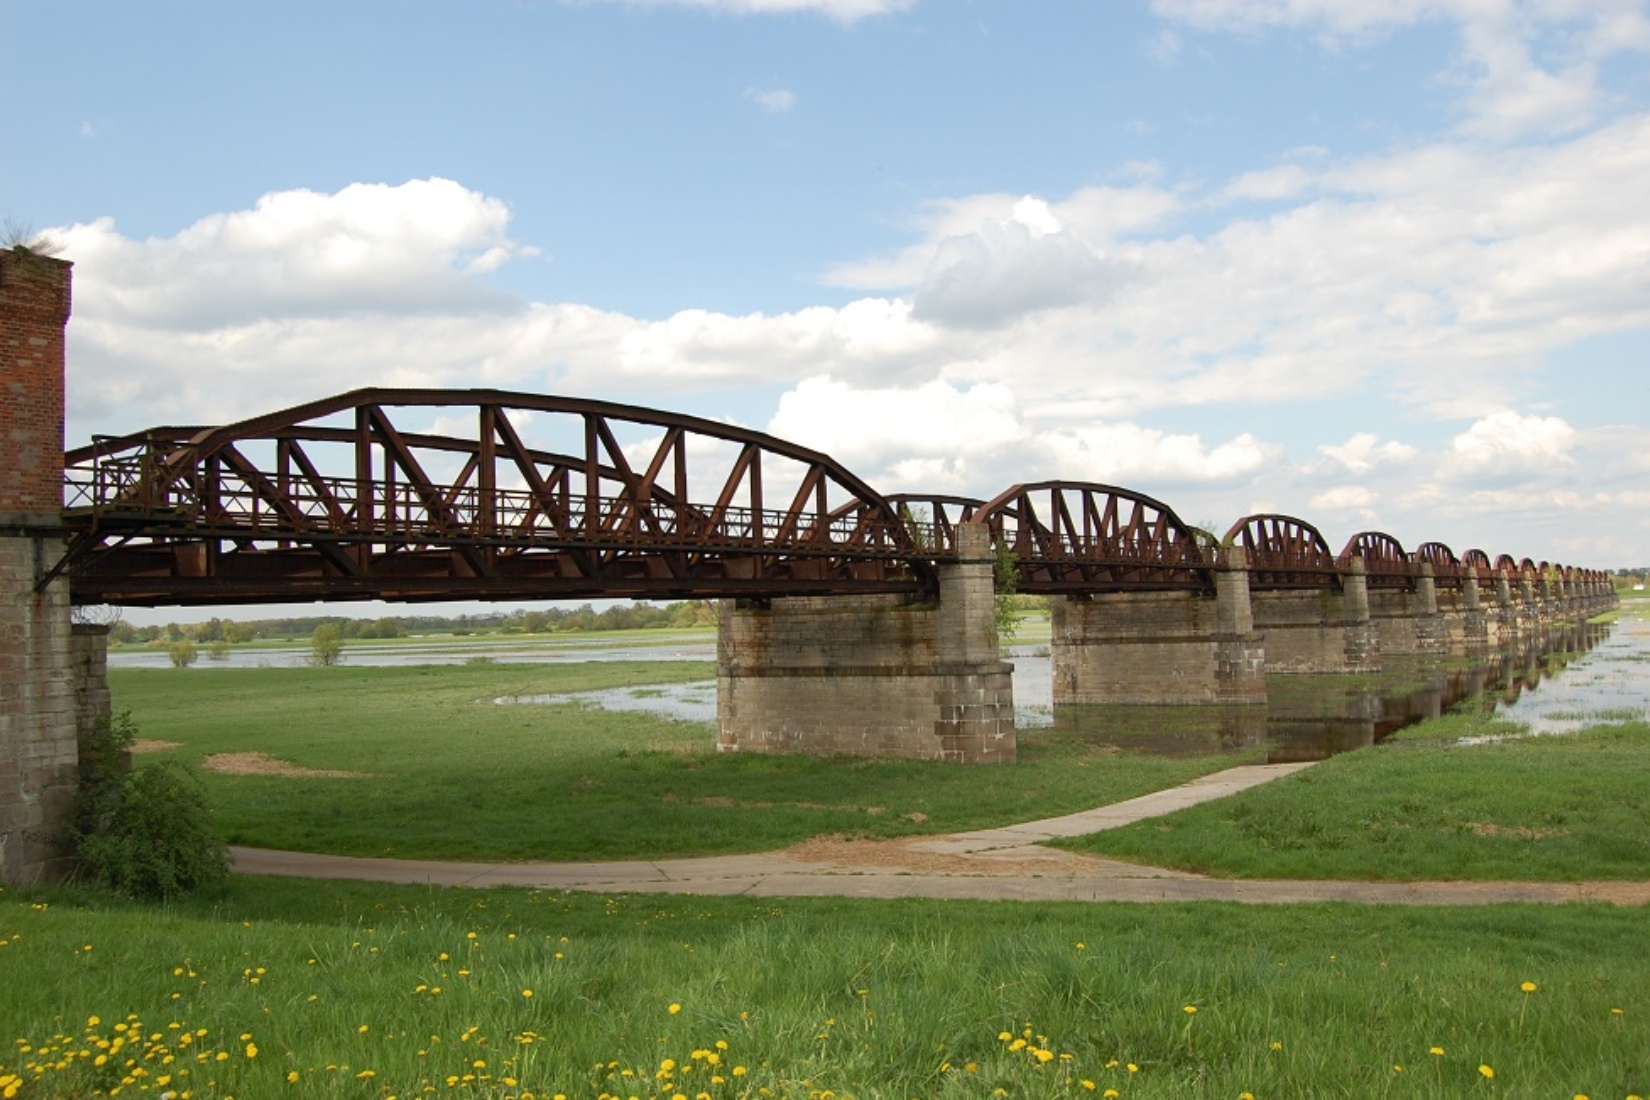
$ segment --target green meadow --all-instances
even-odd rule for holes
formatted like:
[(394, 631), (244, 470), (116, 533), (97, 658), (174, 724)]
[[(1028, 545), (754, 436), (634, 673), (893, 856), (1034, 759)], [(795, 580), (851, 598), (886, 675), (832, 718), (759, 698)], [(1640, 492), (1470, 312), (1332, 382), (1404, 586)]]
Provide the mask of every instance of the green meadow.
[(356, 773), (356, 779), (206, 774), (208, 794), (233, 843), (360, 855), (507, 860), (641, 858), (769, 850), (823, 834), (887, 836), (953, 831), (1068, 813), (1162, 789), (1221, 768), (1258, 759), (1260, 750), (1210, 751), (1176, 759), (1127, 752), (1054, 733), (1024, 740), (1020, 765), (1008, 769), (966, 768), (932, 763), (717, 754), (710, 726), (633, 713), (609, 712), (579, 704), (498, 705), (497, 698), (705, 680), (715, 675), (708, 663), (592, 662), (563, 664), (259, 669), (111, 670), (110, 681), (117, 708), (129, 709), (144, 738), (178, 744), (165, 752), (195, 763), (215, 754), (256, 752), (306, 769)]
[(0, 1094), (10, 1074), (20, 1098), (119, 1095), (214, 1097), (710, 1097), (714, 1100), (957, 1097), (1271, 1098), (1276, 1097), (1623, 1097), (1650, 1092), (1650, 924), (1639, 911), (1596, 906), (1424, 909), (1408, 907), (1040, 904), (565, 895), (237, 878), (223, 897), (146, 909), (59, 890), (0, 894)]
[[(235, 876), (221, 893), (155, 907), (70, 888), (0, 891), (0, 1100), (90, 1096), (285, 1097), (742, 1100), (949, 1097), (1550, 1097), (1650, 1096), (1650, 923), (1641, 909), (1595, 905), (1477, 907), (1157, 905), (613, 896), (506, 889), (478, 891)], [(246, 754), (353, 777), (207, 773), (207, 795), (234, 842), (355, 854), (497, 859), (635, 858), (773, 849), (821, 833), (880, 836), (965, 829), (1060, 814), (1166, 787), (1265, 753), (1189, 734), (1170, 758), (1135, 748), (1164, 739), (1130, 727), (1114, 741), (1050, 729), (1022, 736), (1022, 763), (1003, 768), (716, 754), (709, 727), (576, 705), (496, 705), (499, 697), (615, 688), (642, 692), (711, 675), (701, 662), (113, 671), (110, 686), (148, 739), (174, 744), (145, 759)], [(1374, 878), (1650, 879), (1650, 728), (1616, 715), (1575, 736), (1529, 738), (1482, 708), (1466, 708), (1234, 798), (1070, 843), (1079, 849), (1226, 875)]]

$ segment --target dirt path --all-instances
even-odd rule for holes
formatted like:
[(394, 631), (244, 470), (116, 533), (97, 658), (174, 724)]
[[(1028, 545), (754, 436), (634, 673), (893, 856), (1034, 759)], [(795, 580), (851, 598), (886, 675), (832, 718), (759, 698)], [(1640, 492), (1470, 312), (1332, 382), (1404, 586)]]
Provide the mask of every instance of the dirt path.
[(893, 840), (812, 839), (781, 852), (671, 860), (564, 863), (487, 863), (348, 857), (247, 848), (232, 848), (236, 871), (244, 873), (486, 888), (507, 885), (609, 893), (632, 892), (783, 896), (912, 897), (1000, 900), (1157, 901), (1219, 900), (1252, 903), (1332, 901), (1426, 905), (1590, 901), (1629, 905), (1650, 905), (1650, 882), (1542, 883), (1494, 882), (1435, 882), (1395, 883), (1220, 879), (1065, 852), (1040, 846), (1052, 838), (1083, 835), (1162, 815), (1271, 781), (1309, 764), (1239, 766), (1175, 788), (1077, 814), (989, 830)]

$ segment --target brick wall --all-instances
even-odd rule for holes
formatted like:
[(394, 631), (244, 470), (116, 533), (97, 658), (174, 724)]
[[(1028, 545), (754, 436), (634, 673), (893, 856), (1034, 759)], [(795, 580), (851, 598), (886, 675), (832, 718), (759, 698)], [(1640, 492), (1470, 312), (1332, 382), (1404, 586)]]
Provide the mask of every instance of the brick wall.
[(108, 707), (101, 663), (89, 651), (82, 662), (87, 680), (76, 682), (68, 581), (61, 577), (43, 591), (35, 591), (36, 578), (65, 551), (57, 526), (61, 512), (64, 429), (64, 331), (70, 308), (70, 264), (7, 249), (0, 252), (0, 882), (25, 883), (58, 878), (67, 868), (59, 840), (76, 786), (80, 711)]
[(64, 390), (65, 328), (70, 312), (70, 263), (11, 250), (0, 250), (0, 411), (0, 472), (0, 514), (35, 516), (45, 514), (55, 519), (62, 502), (62, 454), (64, 447)]

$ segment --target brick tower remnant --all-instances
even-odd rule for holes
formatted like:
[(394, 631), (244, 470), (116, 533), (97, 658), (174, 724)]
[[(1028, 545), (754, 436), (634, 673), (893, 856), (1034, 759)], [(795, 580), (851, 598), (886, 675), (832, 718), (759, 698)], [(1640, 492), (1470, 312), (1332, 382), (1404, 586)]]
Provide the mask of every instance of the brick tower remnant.
[(71, 264), (19, 248), (0, 250), (0, 883), (21, 884), (57, 878), (67, 865), (56, 839), (72, 803), (77, 771), (78, 734), (68, 580), (60, 576), (41, 590), (39, 581), (61, 557), (65, 546), (61, 527), (64, 427), (65, 329), (70, 311)]

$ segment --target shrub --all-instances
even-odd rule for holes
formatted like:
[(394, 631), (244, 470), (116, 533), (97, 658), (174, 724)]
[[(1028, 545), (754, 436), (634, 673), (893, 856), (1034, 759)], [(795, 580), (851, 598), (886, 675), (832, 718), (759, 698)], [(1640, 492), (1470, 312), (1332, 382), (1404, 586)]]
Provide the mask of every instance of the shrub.
[(96, 732), (81, 743), (80, 780), (69, 837), (80, 875), (121, 895), (154, 901), (221, 885), (228, 873), (227, 848), (206, 805), (205, 794), (197, 777), (183, 764), (172, 759), (132, 771), (129, 752), (137, 731), (127, 712), (100, 723)]
[(192, 640), (182, 639), (170, 643), (167, 648), (168, 655), (173, 666), (177, 668), (184, 668), (193, 664), (198, 656), (198, 648)]
[(339, 627), (332, 623), (322, 623), (314, 629), (311, 640), (311, 664), (318, 667), (329, 667), (337, 664), (341, 658), (343, 646), (342, 633)]

